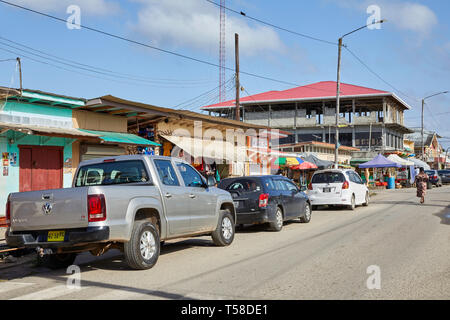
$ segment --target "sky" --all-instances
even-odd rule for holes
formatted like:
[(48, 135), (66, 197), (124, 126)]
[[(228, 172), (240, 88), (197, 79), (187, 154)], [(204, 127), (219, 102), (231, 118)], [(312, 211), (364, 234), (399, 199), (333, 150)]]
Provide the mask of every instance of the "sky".
[[(0, 86), (20, 87), (15, 61), (2, 61), (20, 56), (22, 60), (23, 87), (77, 97), (94, 98), (107, 94), (164, 107), (173, 107), (199, 111), (199, 107), (218, 102), (219, 64), (219, 7), (205, 0), (6, 0), (19, 5), (77, 23), (73, 10), (79, 8), (80, 24), (97, 29), (154, 47), (207, 62), (206, 64), (97, 33), (84, 28), (78, 29), (40, 15), (0, 3)], [(413, 108), (405, 113), (406, 125), (412, 127), (421, 126), (421, 98), (450, 89), (450, 2), (445, 0), (416, 1), (412, 0), (286, 0), (282, 1), (256, 0), (226, 0), (227, 7), (276, 26), (325, 41), (320, 41), (286, 32), (234, 13), (226, 11), (226, 68), (234, 69), (234, 33), (239, 33), (240, 67), (241, 71), (277, 80), (273, 81), (244, 74), (240, 76), (243, 96), (271, 90), (282, 90), (321, 81), (336, 80), (337, 52), (336, 39), (378, 17), (388, 20), (377, 28), (361, 30), (344, 38), (344, 43), (350, 51), (344, 49), (342, 53), (341, 82), (394, 92)], [(441, 139), (444, 148), (450, 147), (450, 93), (427, 99), (425, 110), (425, 129), (436, 131), (449, 140)], [(232, 80), (227, 83), (227, 99), (235, 98)], [(234, 76), (233, 70), (226, 70), (226, 81)], [(351, 52), (363, 62), (365, 66), (353, 56)]]

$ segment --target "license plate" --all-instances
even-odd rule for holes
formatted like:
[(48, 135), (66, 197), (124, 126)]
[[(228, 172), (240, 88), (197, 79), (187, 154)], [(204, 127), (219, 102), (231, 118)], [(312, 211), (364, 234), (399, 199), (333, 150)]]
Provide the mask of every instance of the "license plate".
[(48, 232), (47, 241), (50, 242), (60, 242), (64, 241), (65, 235), (65, 231), (50, 231)]
[(323, 188), (323, 192), (331, 192), (331, 188)]
[(239, 201), (234, 201), (234, 205), (236, 208), (239, 207)]

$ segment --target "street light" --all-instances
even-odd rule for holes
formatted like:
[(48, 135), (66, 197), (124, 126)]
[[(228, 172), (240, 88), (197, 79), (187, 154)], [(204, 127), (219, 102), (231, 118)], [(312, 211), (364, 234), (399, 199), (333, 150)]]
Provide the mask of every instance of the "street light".
[(338, 43), (338, 54), (337, 77), (337, 86), (336, 91), (337, 89), (336, 98), (336, 123), (335, 128), (336, 126), (335, 137), (335, 169), (339, 168), (338, 167), (338, 159), (339, 137), (339, 124), (340, 92), (340, 73), (341, 57), (342, 41), (344, 37), (369, 26), (372, 25), (385, 22), (387, 20), (381, 20), (375, 21), (373, 23), (365, 25), (350, 32), (345, 34), (339, 38)]
[(421, 127), (421, 145), (422, 161), (424, 161), (424, 155), (425, 151), (424, 144), (424, 109), (425, 99), (427, 99), (441, 94), (445, 94), (449, 92), (447, 91), (442, 91), (444, 92), (439, 92), (432, 95), (426, 97), (422, 99), (422, 106)]

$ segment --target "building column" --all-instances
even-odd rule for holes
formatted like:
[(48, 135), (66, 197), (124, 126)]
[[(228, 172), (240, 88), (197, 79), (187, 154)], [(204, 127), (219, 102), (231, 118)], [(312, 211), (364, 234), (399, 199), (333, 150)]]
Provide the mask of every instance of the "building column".
[(349, 122), (354, 123), (354, 119), (356, 110), (356, 103), (355, 99), (352, 99), (352, 106), (351, 121)]
[(271, 127), (271, 105), (269, 105), (268, 108), (268, 127)]
[(355, 127), (353, 124), (352, 129), (352, 147), (355, 147), (355, 142), (356, 144), (355, 139)]
[(297, 102), (295, 102), (295, 106), (294, 123), (294, 136), (295, 134), (294, 141), (296, 143), (298, 143), (297, 128), (297, 108), (298, 110)]

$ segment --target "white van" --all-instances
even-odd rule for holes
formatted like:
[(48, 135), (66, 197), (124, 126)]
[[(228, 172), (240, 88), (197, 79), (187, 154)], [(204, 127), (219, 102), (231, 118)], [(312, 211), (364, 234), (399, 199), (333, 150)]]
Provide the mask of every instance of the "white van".
[(324, 170), (319, 170), (315, 172), (308, 187), (308, 195), (313, 208), (319, 205), (345, 205), (351, 210), (355, 209), (356, 205), (361, 205), (368, 206), (369, 202), (369, 190), (360, 177), (354, 170), (348, 169), (328, 169)]

